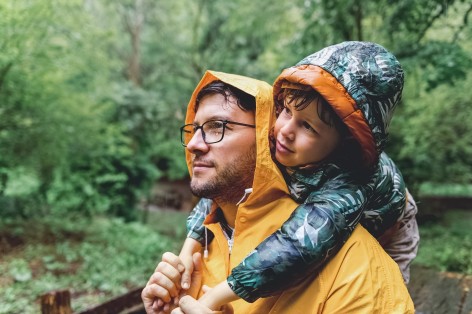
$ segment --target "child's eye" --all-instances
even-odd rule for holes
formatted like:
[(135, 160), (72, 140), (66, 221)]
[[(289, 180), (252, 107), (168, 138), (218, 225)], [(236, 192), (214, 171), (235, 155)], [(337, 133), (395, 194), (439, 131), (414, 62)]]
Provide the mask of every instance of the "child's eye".
[(315, 134), (317, 133), (315, 129), (308, 123), (307, 122), (303, 122), (302, 125), (306, 130), (312, 133), (316, 133)]
[(292, 115), (290, 108), (286, 106), (284, 106), (283, 113), (290, 116)]

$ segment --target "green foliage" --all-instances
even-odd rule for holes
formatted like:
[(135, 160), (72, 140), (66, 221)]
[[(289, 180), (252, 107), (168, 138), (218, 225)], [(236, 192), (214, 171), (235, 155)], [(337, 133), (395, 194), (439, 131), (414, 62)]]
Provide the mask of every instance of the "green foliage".
[(437, 86), (445, 85), (449, 87), (454, 86), (455, 82), (465, 80), (472, 67), (472, 59), (469, 54), (456, 44), (447, 42), (430, 41), (420, 47), (414, 59), (409, 61), (416, 62), (412, 67), (407, 60), (406, 64), (412, 68), (416, 68), (421, 75), (419, 84), (424, 87), (425, 92), (432, 92)]
[(472, 196), (472, 185), (456, 184), (447, 183), (447, 184), (442, 183), (423, 182), (419, 187), (418, 195), (421, 196), (458, 196), (456, 197)]
[(438, 223), (425, 224), (420, 226), (420, 245), (417, 257), (413, 263), (422, 265), (443, 271), (452, 271), (472, 275), (472, 216), (470, 212), (462, 211), (452, 211), (445, 214), (442, 220)]
[(381, 43), (398, 56), (406, 71), (404, 102), (393, 121), (389, 151), (404, 173), (410, 185), (419, 185), (422, 181), (470, 183), (468, 110), (471, 61), (470, 28), (467, 23), (471, 10), (468, 1), (408, 0), (357, 1), (300, 0), (275, 4), (270, 0), (199, 1), (58, 1), (37, 0), (33, 1), (10, 1), (0, 4), (0, 48), (0, 192), (1, 214), (23, 217), (70, 212), (91, 216), (98, 213), (117, 215), (130, 219), (136, 218), (137, 203), (149, 196), (153, 183), (161, 178), (180, 179), (188, 174), (177, 130), (184, 120), (188, 99), (204, 71), (210, 69), (247, 75), (272, 82), (282, 69), (292, 65), (303, 57), (325, 46), (345, 40), (366, 40)]
[(392, 134), (396, 134), (394, 139), (400, 141), (398, 156), (401, 161), (401, 168), (407, 181), (419, 182), (453, 183), (470, 184), (472, 180), (472, 138), (472, 126), (470, 122), (472, 118), (472, 95), (470, 87), (472, 83), (472, 76), (469, 74), (466, 80), (457, 82), (454, 87), (443, 85), (428, 93), (405, 101), (403, 110), (404, 120), (392, 126)]
[[(90, 220), (76, 217), (75, 219), (67, 219), (47, 218), (22, 222), (0, 222), (0, 238), (3, 244), (29, 243), (25, 246), (18, 246), (11, 250), (4, 246), (0, 269), (1, 276), (0, 285), (0, 313), (37, 313), (39, 308), (36, 302), (41, 294), (57, 289), (71, 289), (74, 296), (72, 303), (75, 312), (88, 308), (114, 296), (145, 284), (163, 252), (176, 250), (182, 240), (159, 234), (150, 228), (137, 223), (126, 223), (118, 219), (100, 219)], [(184, 229), (182, 224), (175, 229)]]

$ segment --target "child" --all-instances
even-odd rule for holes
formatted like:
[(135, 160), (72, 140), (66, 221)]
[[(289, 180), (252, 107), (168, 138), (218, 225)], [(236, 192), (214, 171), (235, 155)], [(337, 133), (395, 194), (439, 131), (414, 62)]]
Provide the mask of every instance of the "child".
[[(284, 70), (274, 83), (274, 97), (278, 117), (271, 137), (273, 156), (283, 172), (292, 196), (300, 205), (282, 227), (263, 242), (239, 265), (233, 269), (228, 279), (203, 296), (200, 301), (213, 310), (226, 302), (240, 298), (252, 302), (259, 298), (274, 295), (296, 284), (309, 275), (315, 275), (341, 247), (359, 222), (376, 237), (382, 236), (381, 243), (399, 264), (406, 282), (409, 278), (408, 268), (411, 260), (415, 257), (419, 238), (415, 220), (416, 206), (406, 189), (401, 175), (391, 159), (383, 151), (393, 110), (400, 100), (403, 86), (403, 70), (393, 55), (377, 44), (362, 42), (346, 42), (323, 49), (305, 58), (295, 66)], [(187, 258), (192, 252), (199, 251), (208, 239), (202, 225), (204, 217), (212, 204), (210, 200), (202, 199), (188, 218), (189, 237), (186, 241), (181, 253), (181, 258)]]

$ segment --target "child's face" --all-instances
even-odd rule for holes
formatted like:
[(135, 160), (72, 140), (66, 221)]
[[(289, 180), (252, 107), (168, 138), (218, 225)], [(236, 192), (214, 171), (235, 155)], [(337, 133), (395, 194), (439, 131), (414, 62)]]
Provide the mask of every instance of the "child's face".
[(274, 133), (276, 140), (276, 159), (283, 165), (289, 167), (301, 166), (322, 161), (325, 158), (337, 147), (341, 139), (339, 132), (334, 127), (327, 124), (320, 119), (318, 115), (318, 99), (314, 99), (306, 108), (299, 110), (295, 109), (296, 102), (291, 102), (285, 101), (284, 108), (277, 119), (274, 129)]

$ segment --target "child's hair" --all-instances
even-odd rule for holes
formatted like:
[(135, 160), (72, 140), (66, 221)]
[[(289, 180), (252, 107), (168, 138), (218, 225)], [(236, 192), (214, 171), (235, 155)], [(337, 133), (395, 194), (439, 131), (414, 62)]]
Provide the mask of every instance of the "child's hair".
[(300, 85), (295, 88), (282, 88), (278, 98), (276, 101), (277, 115), (279, 114), (284, 106), (284, 102), (287, 104), (292, 104), (296, 110), (304, 110), (311, 102), (315, 101), (317, 105), (317, 113), (320, 120), (337, 130), (341, 138), (340, 145), (322, 162), (328, 162), (333, 163), (345, 170), (351, 172), (358, 180), (362, 180), (368, 177), (372, 170), (363, 166), (361, 147), (357, 140), (352, 136), (347, 127), (342, 120), (336, 113), (330, 104), (315, 90), (307, 86)]
[(210, 83), (201, 89), (198, 94), (196, 98), (196, 104), (194, 108), (195, 112), (197, 111), (201, 100), (205, 97), (210, 95), (219, 94), (223, 96), (228, 103), (231, 100), (229, 99), (232, 95), (236, 99), (236, 103), (241, 110), (246, 111), (255, 111), (256, 106), (255, 97), (250, 95), (243, 91), (221, 81), (217, 80)]

